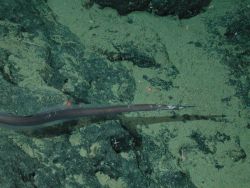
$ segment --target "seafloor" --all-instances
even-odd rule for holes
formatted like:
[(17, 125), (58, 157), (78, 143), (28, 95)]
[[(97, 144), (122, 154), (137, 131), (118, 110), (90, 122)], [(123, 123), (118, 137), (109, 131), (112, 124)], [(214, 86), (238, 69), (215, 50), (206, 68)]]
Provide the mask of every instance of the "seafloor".
[(164, 111), (131, 113), (112, 119), (83, 119), (36, 130), (23, 130), (1, 126), (0, 148), (0, 187), (73, 187), (109, 187), (113, 188), (128, 187), (160, 187), (239, 188), (249, 187), (250, 183), (250, 119), (249, 115), (250, 97), (250, 2), (231, 0), (212, 1), (205, 11), (193, 17), (181, 20), (174, 16), (159, 16), (145, 12), (135, 12), (121, 16), (113, 8), (101, 8), (97, 5), (89, 6), (84, 0), (10, 1), (0, 0), (0, 111), (24, 115), (57, 108), (64, 105), (66, 101), (95, 105), (100, 104), (153, 103), (192, 105), (196, 107), (173, 112)]

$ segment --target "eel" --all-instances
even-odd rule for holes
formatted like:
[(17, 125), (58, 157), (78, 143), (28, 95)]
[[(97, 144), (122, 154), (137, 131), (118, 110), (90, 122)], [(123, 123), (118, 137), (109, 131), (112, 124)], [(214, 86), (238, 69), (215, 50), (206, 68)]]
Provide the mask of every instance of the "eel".
[(52, 111), (47, 111), (29, 115), (17, 115), (8, 113), (8, 114), (4, 113), (0, 113), (0, 123), (1, 127), (16, 127), (18, 128), (27, 127), (31, 128), (40, 126), (47, 123), (53, 123), (57, 121), (65, 121), (85, 117), (100, 117), (104, 116), (117, 115), (123, 113), (142, 111), (170, 110), (178, 110), (190, 107), (195, 107), (193, 106), (170, 105), (162, 104), (132, 104), (128, 105), (113, 105), (109, 106), (91, 107), (83, 107), (79, 106), (75, 107), (69, 107)]

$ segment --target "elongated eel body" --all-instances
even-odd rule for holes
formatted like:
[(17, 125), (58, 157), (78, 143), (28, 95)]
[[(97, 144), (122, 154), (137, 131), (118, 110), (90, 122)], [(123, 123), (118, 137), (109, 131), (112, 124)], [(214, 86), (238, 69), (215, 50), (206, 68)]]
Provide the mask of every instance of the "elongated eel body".
[(96, 117), (114, 115), (122, 113), (130, 112), (143, 111), (168, 110), (178, 110), (189, 107), (194, 107), (192, 106), (167, 105), (149, 104), (136, 104), (132, 105), (124, 105), (110, 106), (86, 108), (81, 107), (69, 108), (61, 109), (49, 112), (43, 112), (35, 114), (24, 116), (15, 115), (11, 114), (0, 114), (0, 124), (9, 126), (20, 127), (24, 126), (27, 127), (33, 127), (48, 123), (53, 122), (60, 120), (66, 120), (75, 119), (83, 117)]

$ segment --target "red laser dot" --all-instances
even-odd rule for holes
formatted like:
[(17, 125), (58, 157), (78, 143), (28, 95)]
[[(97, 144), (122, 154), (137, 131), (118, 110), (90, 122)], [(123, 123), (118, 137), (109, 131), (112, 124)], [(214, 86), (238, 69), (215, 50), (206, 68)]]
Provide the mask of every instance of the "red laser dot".
[(72, 101), (68, 100), (66, 100), (65, 104), (67, 107), (71, 107), (72, 105)]

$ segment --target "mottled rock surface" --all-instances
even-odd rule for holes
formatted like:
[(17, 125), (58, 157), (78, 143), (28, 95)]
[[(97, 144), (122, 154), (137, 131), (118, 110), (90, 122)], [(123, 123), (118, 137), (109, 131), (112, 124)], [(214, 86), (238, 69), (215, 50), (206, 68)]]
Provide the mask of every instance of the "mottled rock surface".
[[(45, 107), (60, 104), (69, 99), (75, 103), (95, 104), (102, 103), (129, 103), (133, 100), (135, 88), (135, 81), (129, 69), (117, 62), (122, 61), (132, 62), (135, 67), (157, 69), (162, 72), (166, 71), (166, 77), (177, 73), (169, 61), (167, 53), (163, 44), (159, 43), (160, 48), (153, 51), (151, 46), (147, 51), (140, 50), (136, 43), (122, 44), (124, 45), (114, 44), (114, 51), (97, 51), (89, 57), (85, 57), (85, 46), (68, 28), (58, 22), (55, 16), (48, 7), (45, 1), (33, 0), (29, 1), (21, 0), (1, 0), (0, 6), (0, 107), (2, 111), (25, 115), (34, 113)], [(39, 130), (15, 132), (8, 130), (1, 131), (0, 145), (1, 149), (0, 172), (1, 176), (0, 187), (101, 187), (103, 178), (107, 178), (111, 181), (121, 186), (134, 187), (158, 187), (166, 184), (170, 187), (195, 187), (188, 174), (181, 172), (175, 164), (175, 160), (169, 151), (163, 150), (153, 142), (149, 136), (139, 136), (135, 130), (128, 129), (121, 121), (113, 120), (108, 121), (98, 120), (91, 120), (90, 122), (72, 121), (55, 127)], [(157, 174), (159, 167), (159, 157), (164, 159), (165, 167), (161, 174)], [(164, 56), (164, 65), (155, 58), (153, 52)], [(83, 127), (83, 125), (92, 123), (91, 126)], [(154, 154), (149, 156), (149, 151)], [(75, 128), (78, 124), (81, 128)]]

